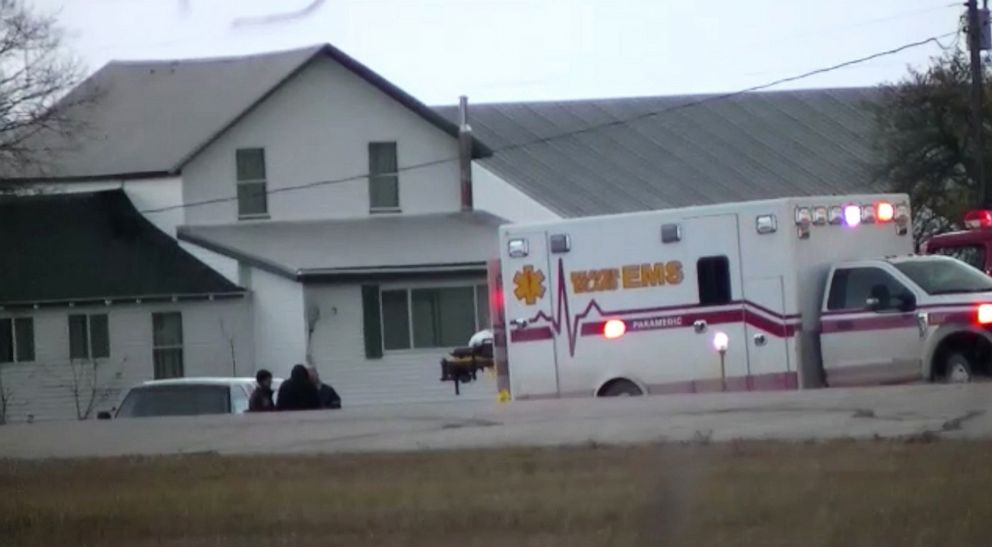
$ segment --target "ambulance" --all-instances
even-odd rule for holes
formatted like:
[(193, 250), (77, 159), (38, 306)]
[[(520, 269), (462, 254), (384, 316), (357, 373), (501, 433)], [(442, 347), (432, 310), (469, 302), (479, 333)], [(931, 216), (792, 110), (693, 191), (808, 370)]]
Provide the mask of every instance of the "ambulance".
[(713, 391), (789, 389), (902, 382), (925, 379), (964, 382), (989, 371), (992, 336), (992, 278), (952, 257), (913, 255), (909, 200), (905, 194), (789, 198), (501, 226), (500, 256), (489, 265), (497, 371), (502, 395), (516, 399), (585, 396), (612, 396)]

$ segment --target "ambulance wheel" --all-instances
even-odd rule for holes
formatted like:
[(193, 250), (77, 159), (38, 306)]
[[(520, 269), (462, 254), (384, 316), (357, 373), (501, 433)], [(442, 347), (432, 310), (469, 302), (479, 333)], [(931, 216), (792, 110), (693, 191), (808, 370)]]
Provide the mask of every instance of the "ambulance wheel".
[(944, 372), (941, 380), (945, 383), (953, 384), (956, 383), (969, 383), (973, 381), (973, 369), (968, 357), (961, 353), (953, 353), (945, 360)]
[(600, 392), (600, 396), (605, 397), (624, 397), (639, 396), (643, 395), (641, 389), (631, 381), (622, 379), (618, 379), (611, 382), (604, 387)]

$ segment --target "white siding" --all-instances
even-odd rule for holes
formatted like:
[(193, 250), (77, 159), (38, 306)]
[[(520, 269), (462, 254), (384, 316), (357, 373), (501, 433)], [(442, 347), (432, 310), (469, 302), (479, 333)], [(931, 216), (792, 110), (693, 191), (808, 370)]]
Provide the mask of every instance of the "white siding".
[[(455, 397), (453, 383), (440, 381), (440, 359), (448, 352), (442, 349), (386, 352), (382, 359), (366, 359), (364, 350), (363, 313), (360, 285), (308, 285), (306, 289), (308, 306), (320, 306), (321, 318), (315, 327), (312, 343), (314, 359), (323, 380), (334, 386), (341, 396), (345, 405), (472, 400), (496, 400), (496, 380), (483, 372), (478, 381), (462, 386), (461, 397)], [(435, 286), (421, 283), (417, 285), (397, 283), (397, 287), (422, 286)], [(484, 279), (472, 279), (471, 282), (482, 283)]]
[(250, 271), (250, 283), (253, 294), (253, 309), (256, 364), (258, 368), (266, 368), (277, 376), (287, 377), (293, 364), (306, 362), (306, 330), (303, 285), (299, 283), (253, 267)]
[[(29, 189), (47, 193), (76, 193), (123, 189), (135, 207), (140, 211), (177, 206), (183, 203), (181, 177), (138, 179), (131, 180), (109, 179), (104, 181), (84, 182), (42, 182), (31, 184)], [(146, 218), (162, 231), (175, 239), (177, 226), (183, 224), (185, 211), (181, 208), (160, 212), (143, 214)]]
[[(40, 420), (77, 418), (73, 392), (73, 367), (69, 360), (68, 315), (80, 313), (105, 313), (109, 315), (110, 357), (99, 361), (97, 384), (101, 391), (110, 390), (102, 403), (95, 406), (91, 419), (100, 410), (107, 410), (117, 404), (120, 390), (136, 383), (153, 378), (152, 312), (178, 311), (182, 313), (185, 376), (211, 376), (252, 375), (254, 370), (249, 312), (250, 304), (245, 298), (210, 302), (189, 302), (154, 304), (142, 304), (46, 309), (15, 314), (0, 312), (0, 316), (30, 316), (34, 318), (36, 356), (33, 362), (1, 365), (4, 385), (13, 393), (13, 399), (8, 409), (9, 421)], [(87, 386), (90, 378), (86, 364), (77, 364), (75, 370), (86, 373), (80, 384)], [(234, 356), (230, 353), (233, 342)]]
[(484, 167), (475, 162), (472, 169), (473, 177), (473, 201), (476, 209), (486, 211), (512, 222), (534, 222), (561, 219), (560, 215), (555, 213)]
[[(312, 62), (192, 160), (183, 170), (184, 197), (188, 203), (234, 197), (236, 193), (235, 150), (242, 147), (265, 147), (268, 190), (327, 180), (368, 174), (368, 143), (374, 141), (397, 141), (399, 167), (458, 156), (456, 140), (332, 60), (322, 57)], [(273, 220), (363, 216), (369, 214), (368, 180), (362, 178), (352, 181), (269, 195), (269, 214)], [(401, 172), (399, 178), (401, 212), (414, 214), (459, 210), (458, 162), (452, 161), (430, 167)], [(237, 220), (237, 202), (230, 200), (219, 203), (188, 208), (186, 220), (190, 224), (227, 223)]]

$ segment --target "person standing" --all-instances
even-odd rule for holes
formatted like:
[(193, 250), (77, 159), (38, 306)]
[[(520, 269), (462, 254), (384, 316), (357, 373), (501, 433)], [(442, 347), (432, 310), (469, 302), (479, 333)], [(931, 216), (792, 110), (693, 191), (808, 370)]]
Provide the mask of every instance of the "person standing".
[(341, 409), (341, 398), (333, 387), (325, 383), (321, 382), (319, 374), (315, 366), (309, 366), (308, 371), (311, 380), (318, 390), (320, 404), (320, 408), (327, 409)]
[(276, 410), (273, 400), (272, 379), (272, 375), (267, 369), (260, 369), (256, 375), (256, 380), (257, 384), (250, 397), (248, 412), (267, 412)]
[(301, 364), (297, 364), (293, 368), (289, 379), (280, 384), (276, 401), (276, 408), (280, 411), (311, 410), (320, 408), (320, 402), (317, 388), (311, 381), (307, 368)]

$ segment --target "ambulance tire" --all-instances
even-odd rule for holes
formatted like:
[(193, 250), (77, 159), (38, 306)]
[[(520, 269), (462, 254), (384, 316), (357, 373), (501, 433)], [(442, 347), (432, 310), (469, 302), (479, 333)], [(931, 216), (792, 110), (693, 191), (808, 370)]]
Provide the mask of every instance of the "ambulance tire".
[(941, 381), (948, 384), (961, 383), (969, 383), (973, 381), (973, 368), (971, 363), (966, 355), (961, 353), (951, 353), (945, 361)]
[(623, 379), (618, 379), (609, 383), (601, 390), (600, 395), (602, 397), (622, 397), (639, 396), (643, 395), (641, 389), (631, 381)]

